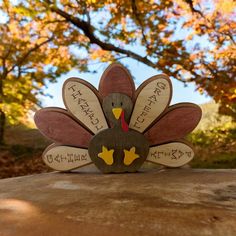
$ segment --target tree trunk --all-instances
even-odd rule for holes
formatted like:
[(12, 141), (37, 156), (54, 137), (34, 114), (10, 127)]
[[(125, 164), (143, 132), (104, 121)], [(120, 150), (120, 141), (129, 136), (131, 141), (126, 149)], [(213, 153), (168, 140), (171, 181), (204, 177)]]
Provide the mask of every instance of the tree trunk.
[(0, 106), (1, 104), (0, 109), (0, 145), (3, 144), (4, 144), (4, 134), (6, 122), (6, 117), (5, 112), (1, 109), (3, 108), (1, 108), (4, 102), (3, 97), (4, 96), (3, 89), (3, 81), (6, 80), (8, 72), (6, 66), (5, 59), (3, 59), (2, 63), (3, 67), (2, 68), (3, 72), (4, 73), (0, 74)]
[(5, 128), (6, 118), (5, 114), (1, 109), (0, 112), (0, 144), (3, 144), (4, 142), (4, 134)]

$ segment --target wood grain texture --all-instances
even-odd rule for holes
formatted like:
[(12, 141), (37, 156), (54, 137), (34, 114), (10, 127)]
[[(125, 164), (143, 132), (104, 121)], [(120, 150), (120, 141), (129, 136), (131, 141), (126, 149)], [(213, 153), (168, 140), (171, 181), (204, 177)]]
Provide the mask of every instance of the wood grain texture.
[(149, 152), (147, 159), (147, 161), (158, 164), (161, 164), (170, 167), (178, 167), (182, 166), (186, 164), (192, 160), (194, 156), (194, 152), (192, 148), (187, 144), (187, 142), (182, 141), (180, 142), (173, 142), (166, 144), (160, 145), (158, 146), (150, 147)]
[(135, 87), (134, 82), (128, 70), (120, 64), (116, 63), (113, 63), (105, 70), (100, 80), (99, 87), (99, 91), (100, 95), (104, 98), (105, 97), (111, 93), (121, 93), (125, 94), (131, 98), (133, 98), (135, 91)]
[(7, 236), (236, 236), (236, 184), (235, 180), (236, 169), (193, 169), (189, 168), (175, 169), (164, 169), (142, 170), (143, 173), (136, 174), (102, 175), (94, 170), (92, 165), (79, 169), (75, 174), (54, 172), (14, 178), (0, 179), (0, 236)]
[(35, 123), (38, 128), (43, 135), (55, 142), (64, 144), (65, 145), (69, 145), (81, 147), (88, 147), (90, 139), (91, 139), (92, 135), (75, 120), (66, 110), (59, 108), (53, 108), (47, 107), (49, 108), (44, 108), (36, 112), (34, 118)]
[(144, 135), (148, 140), (151, 145), (155, 145), (183, 138), (195, 128), (199, 122), (201, 118), (202, 113), (200, 107), (195, 104), (191, 103), (180, 103), (169, 107), (159, 120), (157, 120), (151, 128), (147, 130)]
[(80, 148), (67, 146), (58, 146), (54, 144), (52, 145), (51, 145), (44, 151), (43, 156), (43, 160), (46, 165), (55, 170), (62, 171), (66, 171), (78, 168), (92, 163), (92, 162), (87, 151), (89, 150)]
[(108, 128), (107, 122), (103, 112), (101, 106), (98, 93), (96, 89), (92, 85), (85, 81), (78, 78), (71, 78), (66, 80), (63, 86), (63, 97), (64, 103), (67, 109), (73, 116), (77, 118), (82, 125), (86, 127), (90, 130), (95, 134), (100, 131), (104, 129)]
[(169, 105), (172, 95), (172, 85), (170, 80), (167, 75), (161, 74), (162, 75), (157, 75), (150, 78), (144, 82), (139, 87), (136, 92), (136, 101), (134, 107), (133, 112), (131, 116), (129, 127), (142, 133), (154, 122)]
[[(111, 173), (134, 172), (138, 170), (142, 165), (146, 158), (148, 154), (149, 146), (147, 141), (142, 134), (136, 131), (132, 130), (127, 132), (123, 132), (120, 127), (115, 127), (107, 130), (102, 131), (94, 136), (89, 145), (89, 154), (93, 162), (98, 168), (98, 169), (104, 173)], [(108, 150), (114, 150), (113, 155), (113, 160), (111, 165), (106, 164), (103, 159), (99, 158), (98, 154), (102, 152), (103, 146)], [(125, 150), (130, 151), (135, 151), (135, 154), (139, 155), (139, 158), (135, 159), (130, 165), (128, 160), (125, 161)], [(135, 150), (131, 149), (135, 146)]]

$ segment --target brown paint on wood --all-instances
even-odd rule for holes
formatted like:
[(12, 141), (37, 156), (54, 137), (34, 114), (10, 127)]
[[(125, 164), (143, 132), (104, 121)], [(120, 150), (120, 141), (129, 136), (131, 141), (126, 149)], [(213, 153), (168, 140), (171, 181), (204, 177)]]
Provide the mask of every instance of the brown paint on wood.
[(111, 94), (110, 94), (103, 99), (103, 105), (102, 103), (103, 110), (106, 116), (106, 117), (110, 123), (111, 128), (112, 127), (119, 121), (117, 120), (116, 120), (112, 111), (113, 108), (120, 108), (124, 111), (125, 119), (126, 122), (129, 123), (129, 120), (132, 112), (133, 104), (131, 98), (124, 94), (118, 93), (113, 93)]
[[(113, 93), (105, 97), (103, 101), (103, 106), (105, 113), (109, 120), (109, 121), (113, 123), (114, 127), (100, 132), (94, 136), (90, 142), (89, 147), (89, 153), (92, 160), (95, 164), (101, 171), (105, 173), (114, 172), (118, 173), (125, 172), (134, 172), (138, 170), (146, 159), (149, 149), (149, 145), (143, 134), (133, 130), (128, 130), (128, 122), (132, 109), (133, 104), (131, 98), (124, 94), (118, 93)], [(117, 109), (119, 113), (115, 119), (115, 113), (113, 113), (113, 109)]]
[[(115, 173), (130, 172), (134, 172), (138, 170), (146, 159), (149, 149), (149, 145), (143, 134), (133, 130), (129, 130), (128, 132), (123, 132), (119, 127), (115, 127), (102, 131), (94, 136), (89, 145), (89, 149), (88, 149), (90, 157), (94, 164), (104, 173), (109, 173), (113, 172)], [(102, 146), (104, 146), (109, 150), (114, 149), (113, 157), (114, 163), (111, 165), (107, 165), (104, 160), (98, 157), (98, 154), (102, 152)], [(129, 150), (133, 147), (135, 147), (135, 153), (141, 157), (136, 159), (129, 165), (124, 165), (124, 150)]]
[(99, 87), (99, 92), (102, 97), (105, 97), (111, 93), (123, 93), (130, 97), (132, 99), (134, 95), (135, 91), (135, 87), (134, 82), (128, 70), (120, 64), (116, 63), (113, 63), (105, 70), (100, 80)]
[(160, 119), (155, 121), (154, 125), (144, 134), (147, 139), (151, 145), (155, 145), (168, 142), (174, 140), (183, 138), (195, 128), (199, 122), (201, 118), (202, 113), (200, 107), (194, 104), (190, 103), (181, 103), (172, 106), (168, 108), (168, 110), (164, 113)]
[(49, 108), (44, 108), (36, 112), (34, 117), (35, 123), (38, 128), (43, 135), (57, 143), (61, 143), (65, 145), (69, 145), (81, 147), (88, 147), (90, 139), (91, 139), (92, 135), (76, 121), (74, 119), (66, 110), (59, 108), (53, 108), (47, 107)]

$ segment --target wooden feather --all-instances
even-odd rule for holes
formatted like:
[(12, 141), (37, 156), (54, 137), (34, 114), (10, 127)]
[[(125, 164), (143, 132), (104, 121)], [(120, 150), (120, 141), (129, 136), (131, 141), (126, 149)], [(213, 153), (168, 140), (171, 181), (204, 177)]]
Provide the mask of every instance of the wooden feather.
[(194, 104), (190, 103), (180, 103), (169, 107), (163, 115), (158, 119), (157, 119), (152, 127), (144, 133), (145, 137), (149, 140), (150, 145), (155, 145), (183, 138), (195, 128), (199, 122), (201, 118), (202, 113), (200, 107)]
[(43, 156), (43, 160), (47, 166), (48, 166), (55, 170), (62, 171), (67, 171), (79, 168), (92, 163), (92, 162), (89, 156), (88, 151), (87, 149), (78, 148), (61, 145), (59, 146), (55, 144), (52, 144), (44, 151)]
[(80, 125), (66, 110), (59, 108), (53, 108), (47, 107), (49, 108), (44, 108), (36, 112), (34, 119), (36, 125), (41, 133), (46, 137), (57, 143), (61, 143), (65, 145), (69, 145), (81, 147), (88, 147), (91, 137), (92, 139), (92, 134)]
[(105, 70), (100, 80), (99, 87), (99, 91), (100, 95), (104, 98), (105, 97), (111, 93), (121, 93), (125, 94), (131, 98), (132, 99), (134, 95), (135, 91), (135, 87), (134, 82), (128, 70), (120, 64), (116, 63), (113, 63)]
[(172, 95), (172, 87), (170, 79), (167, 75), (162, 74), (160, 75), (154, 76), (142, 83), (136, 92), (136, 101), (134, 107), (133, 112), (131, 116), (129, 127), (142, 133), (150, 127), (155, 121), (165, 110), (169, 105)]
[(66, 80), (63, 86), (63, 97), (64, 103), (67, 109), (80, 123), (91, 131), (95, 134), (100, 131), (108, 128), (107, 122), (100, 104), (100, 98), (97, 90), (89, 83), (85, 81), (78, 78), (71, 78)]
[(146, 161), (152, 162), (152, 163), (164, 165), (170, 167), (178, 167), (182, 166), (186, 164), (192, 160), (194, 156), (194, 152), (191, 146), (185, 141), (175, 141), (177, 142), (172, 142), (165, 144), (152, 147), (149, 149), (149, 153), (147, 157)]

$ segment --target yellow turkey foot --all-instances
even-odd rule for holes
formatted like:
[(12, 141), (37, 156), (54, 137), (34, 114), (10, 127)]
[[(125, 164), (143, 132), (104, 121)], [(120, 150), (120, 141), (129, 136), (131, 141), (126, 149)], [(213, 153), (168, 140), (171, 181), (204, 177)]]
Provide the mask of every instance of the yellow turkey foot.
[(125, 156), (124, 159), (124, 164), (128, 166), (128, 165), (132, 164), (132, 162), (136, 159), (140, 157), (139, 155), (135, 153), (135, 147), (133, 147), (129, 150), (124, 149)]
[(102, 152), (98, 154), (98, 158), (99, 157), (104, 160), (104, 162), (108, 165), (112, 165), (113, 163), (113, 157), (114, 149), (107, 150), (109, 149), (104, 146), (102, 146)]

